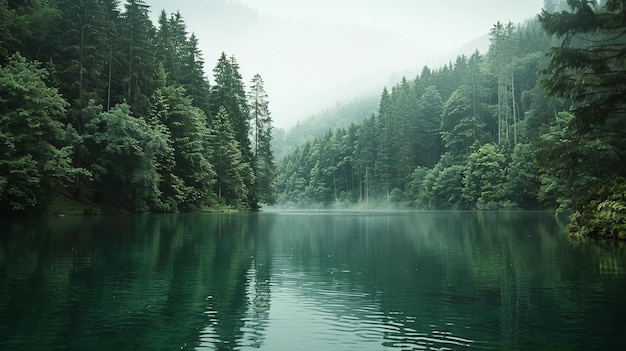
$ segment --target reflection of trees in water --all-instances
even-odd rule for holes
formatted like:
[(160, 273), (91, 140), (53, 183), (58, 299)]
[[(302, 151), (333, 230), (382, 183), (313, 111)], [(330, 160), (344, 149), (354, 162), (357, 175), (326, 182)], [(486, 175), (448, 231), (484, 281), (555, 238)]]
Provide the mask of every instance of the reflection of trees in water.
[[(623, 280), (610, 278), (624, 274), (626, 254), (620, 244), (606, 242), (565, 244), (556, 223), (543, 219), (550, 214), (432, 212), (411, 214), (277, 216), (270, 214), (206, 215), (160, 215), (23, 220), (3, 219), (0, 253), (0, 349), (36, 349), (43, 345), (98, 350), (123, 349), (233, 349), (239, 347), (263, 347), (270, 309), (270, 282), (278, 283), (279, 265), (285, 262), (300, 282), (309, 282), (296, 292), (317, 302), (338, 323), (364, 338), (383, 335), (385, 347), (437, 346), (461, 349), (466, 346), (441, 343), (444, 338), (468, 343), (470, 338), (503, 349), (540, 349), (590, 346), (623, 324), (624, 306), (618, 305), (611, 311), (603, 311), (599, 302), (626, 290)], [(564, 332), (563, 326), (585, 329), (591, 321), (608, 327), (596, 334)]]
[[(269, 288), (266, 282), (270, 267), (266, 252), (254, 258), (257, 237), (270, 229), (271, 220), (259, 221), (256, 215), (223, 216), (217, 215), (161, 215), (37, 219), (28, 221), (3, 219), (5, 231), (0, 238), (0, 315), (0, 348), (12, 349), (17, 346), (22, 349), (59, 348), (102, 350), (118, 349), (153, 350), (192, 349), (198, 344), (198, 331), (209, 323), (210, 318), (206, 313), (208, 303), (221, 312), (214, 329), (221, 345), (234, 345), (243, 339), (245, 314), (250, 313), (248, 329), (262, 336), (269, 305)], [(254, 292), (248, 290), (250, 280), (256, 280)], [(251, 313), (249, 298), (255, 296)]]
[(448, 325), (444, 311), (465, 298), (456, 294), (447, 294), (439, 288), (448, 273), (453, 275), (457, 272), (447, 272), (446, 258), (434, 255), (433, 251), (446, 253), (446, 250), (433, 250), (433, 246), (445, 245), (445, 239), (427, 235), (433, 224), (427, 224), (428, 216), (380, 213), (367, 216), (356, 213), (335, 214), (322, 214), (303, 216), (287, 216), (277, 219), (273, 235), (274, 257), (287, 258), (289, 274), (279, 275), (281, 280), (293, 279), (293, 282), (284, 282), (285, 286), (295, 286), (293, 293), (301, 297), (301, 304), (309, 303), (333, 315), (329, 320), (331, 326), (367, 339), (379, 341), (386, 347), (404, 348), (411, 347), (443, 347), (464, 348), (472, 344), (463, 325)]
[[(598, 291), (606, 291), (607, 285), (593, 277), (600, 272), (592, 267), (623, 267), (625, 259), (618, 251), (578, 252), (565, 241), (564, 234), (548, 213), (503, 213), (433, 212), (389, 216), (374, 214), (370, 216), (315, 214), (304, 217), (283, 217), (275, 227), (285, 232), (274, 233), (273, 244), (277, 249), (276, 255), (293, 257), (293, 267), (310, 280), (320, 279), (312, 285), (326, 284), (330, 287), (345, 287), (365, 293), (378, 304), (380, 312), (394, 325), (408, 328), (409, 333), (389, 333), (390, 339), (416, 332), (433, 336), (442, 333), (461, 338), (470, 336), (473, 340), (490, 342), (485, 346), (512, 349), (548, 349), (552, 346), (576, 347), (579, 342), (577, 332), (561, 332), (565, 325), (583, 328), (588, 325), (583, 317), (593, 315), (606, 320), (596, 306), (580, 306), (595, 298)], [(593, 345), (591, 340), (599, 335), (585, 341), (584, 345)], [(327, 272), (345, 272), (328, 276)], [(554, 328), (554, 334), (545, 328)], [(357, 311), (359, 305), (351, 305)]]
[(216, 255), (208, 271), (208, 290), (206, 313), (209, 322), (200, 333), (200, 342), (196, 349), (206, 349), (229, 350), (243, 346), (258, 346), (262, 344), (269, 311), (270, 291), (269, 287), (270, 263), (269, 251), (263, 238), (271, 228), (271, 219), (265, 218), (261, 219), (257, 214), (224, 216), (219, 224)]

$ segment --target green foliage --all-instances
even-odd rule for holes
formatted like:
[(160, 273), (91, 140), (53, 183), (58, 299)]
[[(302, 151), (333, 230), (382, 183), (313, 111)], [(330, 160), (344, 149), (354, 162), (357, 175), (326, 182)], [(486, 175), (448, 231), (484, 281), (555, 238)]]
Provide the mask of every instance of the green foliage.
[(609, 180), (600, 182), (591, 188), (586, 197), (581, 203), (579, 210), (572, 215), (570, 224), (567, 229), (571, 236), (582, 237), (600, 237), (626, 240), (626, 178), (622, 177), (616, 177)]
[(426, 200), (430, 208), (439, 209), (462, 209), (466, 207), (462, 198), (463, 188), (463, 175), (466, 169), (465, 165), (457, 164), (445, 165), (447, 162), (442, 162), (434, 167), (431, 173), (426, 176), (424, 180), (426, 192)]
[(505, 188), (506, 177), (505, 170), (507, 162), (505, 155), (498, 151), (495, 145), (491, 144), (484, 144), (468, 156), (467, 163), (463, 179), (463, 184), (462, 195), (465, 202), (472, 208), (483, 210), (490, 210), (503, 208), (506, 199)]
[(543, 72), (547, 77), (541, 81), (543, 87), (554, 96), (571, 99), (576, 102), (572, 111), (574, 116), (573, 125), (577, 132), (585, 133), (596, 127), (601, 126), (611, 119), (624, 119), (624, 107), (626, 103), (626, 94), (623, 83), (626, 79), (626, 72), (623, 68), (626, 43), (623, 39), (623, 34), (626, 27), (624, 20), (626, 13), (626, 6), (622, 0), (608, 0), (599, 4), (589, 1), (568, 1), (572, 11), (552, 12), (543, 11), (539, 19), (545, 31), (563, 40), (561, 46), (551, 48), (549, 52), (550, 62)]
[[(222, 167), (220, 182), (229, 189), (220, 195), (221, 206), (257, 208), (259, 200), (271, 204), (275, 201), (273, 183), (275, 167), (271, 148), (272, 129), (266, 94), (260, 108), (255, 111), (254, 133), (251, 133), (251, 115), (237, 61), (222, 54), (215, 70), (217, 83), (210, 89), (197, 37), (188, 33), (182, 15), (161, 13), (157, 28), (151, 23), (149, 5), (143, 0), (81, 0), (9, 2), (0, 0), (0, 64), (7, 66), (2, 68), (0, 101), (0, 209), (1, 213), (42, 211), (53, 196), (60, 194), (69, 201), (88, 203), (96, 208), (137, 211), (181, 211), (204, 210), (218, 205), (216, 165), (220, 160), (223, 137), (229, 141), (225, 155), (232, 156), (227, 168)], [(213, 119), (222, 105), (229, 121)], [(262, 79), (254, 77), (253, 90), (263, 91)], [(45, 70), (27, 61), (36, 58), (45, 63)], [(254, 154), (251, 147), (252, 137), (256, 140)]]
[(441, 118), (443, 111), (443, 101), (439, 92), (436, 86), (428, 86), (419, 100), (418, 105), (418, 114), (422, 119), (422, 127), (425, 134), (422, 138), (426, 139), (420, 142), (424, 156), (420, 157), (422, 161), (422, 166), (431, 167), (437, 162), (442, 151), (441, 138), (439, 131), (441, 124)]
[[(130, 203), (131, 208), (139, 212), (144, 212), (158, 208), (160, 192), (158, 187), (159, 177), (155, 167), (156, 155), (164, 152), (167, 146), (167, 137), (148, 125), (144, 120), (133, 117), (127, 105), (118, 105), (108, 112), (99, 112), (86, 122), (86, 142), (92, 145), (93, 152), (98, 155), (91, 168), (99, 195), (105, 205), (113, 205)], [(102, 109), (91, 105), (90, 109)], [(125, 198), (115, 198), (121, 195)]]
[[(254, 182), (254, 173), (251, 167), (253, 156), (251, 147), (250, 132), (250, 119), (251, 117), (246, 94), (245, 89), (239, 69), (239, 65), (234, 57), (228, 58), (224, 52), (222, 52), (214, 69), (214, 84), (211, 88), (211, 97), (212, 101), (211, 112), (211, 118), (217, 116), (222, 109), (226, 116), (241, 155), (241, 164), (244, 168), (238, 174), (243, 177), (244, 189), (240, 189), (245, 193), (238, 193), (236, 200), (246, 197), (244, 202), (254, 207), (256, 206), (256, 200), (252, 191)], [(215, 121), (212, 126), (216, 126)]]
[(263, 79), (258, 74), (253, 77), (248, 95), (248, 100), (251, 123), (250, 131), (251, 135), (253, 159), (252, 160), (252, 167), (255, 181), (252, 189), (251, 204), (254, 207), (258, 206), (256, 202), (260, 201), (272, 205), (276, 202), (273, 184), (276, 169), (273, 152), (271, 147), (272, 135), (272, 119), (270, 114), (268, 97), (265, 91)]
[(55, 89), (46, 85), (47, 76), (46, 71), (42, 70), (37, 63), (31, 63), (19, 54), (13, 54), (6, 65), (0, 68), (0, 208), (3, 213), (10, 212), (31, 213), (44, 210), (55, 193), (66, 185), (77, 170), (71, 167), (71, 147), (65, 146), (65, 129), (59, 120), (63, 118), (67, 104)]
[(218, 201), (231, 205), (239, 206), (246, 204), (248, 191), (244, 182), (244, 177), (250, 177), (251, 175), (245, 173), (250, 171), (250, 166), (242, 161), (243, 157), (229, 118), (228, 114), (225, 108), (220, 108), (214, 119), (210, 134), (210, 140), (214, 146), (214, 149), (210, 160), (215, 170), (216, 181), (215, 184), (215, 191)]
[(155, 55), (156, 49), (154, 43), (155, 29), (149, 16), (149, 6), (142, 0), (128, 0), (124, 6), (125, 11), (122, 15), (118, 31), (121, 41), (122, 47), (128, 54), (123, 55), (121, 64), (123, 75), (119, 78), (122, 84), (124, 101), (128, 103), (135, 115), (140, 116), (148, 116), (150, 111), (149, 99), (155, 89), (155, 83), (157, 64)]
[(543, 135), (534, 145), (536, 159), (541, 171), (540, 178), (541, 184), (538, 195), (540, 201), (550, 203), (559, 203), (559, 210), (576, 209), (577, 204), (585, 195), (592, 185), (600, 179), (613, 171), (610, 166), (617, 151), (604, 141), (594, 138), (584, 138), (574, 135), (571, 124), (573, 119), (572, 115), (566, 112), (560, 112), (556, 123), (552, 126), (549, 133)]
[(532, 146), (529, 144), (516, 144), (512, 153), (510, 162), (508, 165), (506, 176), (505, 190), (506, 194), (505, 198), (511, 202), (509, 205), (525, 209), (535, 209), (539, 207), (537, 193), (540, 186), (540, 179), (539, 181), (540, 172), (539, 167), (535, 161)]
[(174, 151), (174, 168), (165, 177), (166, 183), (163, 184), (169, 188), (170, 197), (176, 204), (179, 209), (187, 211), (200, 209), (205, 206), (210, 205), (215, 196), (213, 189), (215, 181), (215, 170), (211, 160), (216, 141), (210, 139), (210, 130), (206, 122), (206, 117), (200, 108), (193, 106), (190, 97), (186, 96), (184, 87), (166, 87), (162, 90), (164, 107), (155, 109), (160, 113), (159, 120), (166, 127), (171, 136), (171, 145)]
[[(336, 129), (296, 150), (279, 164), (277, 182), (278, 200), (302, 204), (320, 203), (329, 206), (343, 206), (345, 202), (366, 204), (384, 203), (407, 204), (420, 208), (494, 209), (499, 208), (537, 208), (540, 171), (535, 162), (533, 146), (520, 144), (524, 139), (531, 140), (547, 131), (552, 122), (550, 117), (563, 108), (563, 104), (540, 101), (536, 88), (536, 71), (544, 62), (542, 50), (546, 50), (549, 43), (535, 20), (519, 26), (501, 25), (494, 35), (494, 41), (486, 59), (476, 51), (471, 57), (460, 56), (453, 62), (435, 70), (425, 67), (414, 80), (403, 79), (390, 89), (383, 90), (377, 112), (347, 129)], [(543, 110), (549, 103), (552, 108), (551, 115)], [(546, 199), (543, 206), (550, 207), (553, 203)]]
[(471, 90), (466, 86), (462, 86), (454, 92), (445, 104), (442, 116), (441, 129), (440, 127), (442, 137), (446, 150), (456, 154), (468, 154), (471, 146), (478, 142), (479, 143), (485, 142), (487, 135), (484, 129), (486, 125), (480, 119), (478, 115), (473, 112)]
[(281, 129), (275, 130), (272, 146), (276, 159), (280, 160), (303, 144), (316, 138), (322, 138), (328, 131), (350, 127), (351, 124), (364, 122), (362, 121), (376, 111), (378, 104), (379, 96), (366, 96), (347, 103), (338, 103), (334, 106), (313, 115), (306, 119), (297, 122), (297, 124), (287, 130)]

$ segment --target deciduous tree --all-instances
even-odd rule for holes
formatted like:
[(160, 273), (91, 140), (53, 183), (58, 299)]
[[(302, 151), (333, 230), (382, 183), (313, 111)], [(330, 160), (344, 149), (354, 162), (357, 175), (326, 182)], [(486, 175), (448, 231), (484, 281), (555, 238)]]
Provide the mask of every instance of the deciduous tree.
[(64, 116), (67, 103), (59, 94), (56, 89), (46, 86), (47, 72), (39, 67), (38, 63), (29, 62), (19, 54), (13, 54), (6, 65), (0, 68), (0, 212), (15, 212), (30, 213), (44, 210), (55, 193), (69, 183), (71, 177), (77, 170), (71, 167), (71, 147), (65, 144), (65, 128), (60, 121)]

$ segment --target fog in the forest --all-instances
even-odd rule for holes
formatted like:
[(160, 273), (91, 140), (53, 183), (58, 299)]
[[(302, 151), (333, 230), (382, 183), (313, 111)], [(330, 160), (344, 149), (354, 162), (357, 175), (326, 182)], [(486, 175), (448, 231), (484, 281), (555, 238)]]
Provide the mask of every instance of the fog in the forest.
[(425, 66), (439, 67), (461, 53), (469, 54), (477, 48), (484, 53), (488, 46), (487, 34), (496, 21), (519, 23), (539, 13), (543, 0), (480, 0), (470, 1), (448, 0), (431, 1), (409, 0), (325, 0), (309, 1), (279, 0), (147, 0), (154, 20), (164, 8), (168, 14), (179, 10), (190, 32), (194, 32), (199, 39), (209, 77), (219, 55), (222, 51), (237, 58), (246, 85), (256, 72), (263, 76), (275, 125), (279, 127), (288, 127), (300, 120), (338, 101), (347, 101), (364, 94), (378, 94), (385, 85), (394, 85), (403, 75), (412, 78)]

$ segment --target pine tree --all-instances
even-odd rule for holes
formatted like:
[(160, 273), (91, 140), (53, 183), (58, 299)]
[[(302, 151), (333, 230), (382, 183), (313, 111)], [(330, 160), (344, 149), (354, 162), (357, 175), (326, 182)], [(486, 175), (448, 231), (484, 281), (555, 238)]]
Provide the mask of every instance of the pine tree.
[(491, 62), (492, 70), (495, 74), (497, 78), (497, 96), (498, 100), (497, 111), (498, 122), (497, 127), (498, 128), (497, 137), (498, 143), (507, 142), (511, 139), (510, 133), (513, 126), (513, 138), (517, 138), (517, 115), (515, 109), (513, 60), (515, 56), (515, 50), (514, 35), (516, 27), (510, 22), (505, 25), (497, 21), (490, 33), (491, 44), (489, 50), (489, 57)]
[(248, 167), (243, 161), (243, 157), (233, 129), (230, 123), (230, 119), (225, 108), (220, 108), (214, 118), (212, 124), (210, 135), (210, 139), (211, 143), (214, 147), (211, 162), (216, 172), (215, 192), (219, 201), (225, 204), (239, 206), (246, 206), (248, 190), (244, 181)]
[(376, 174), (375, 167), (377, 154), (376, 137), (376, 120), (375, 116), (371, 116), (363, 121), (362, 125), (358, 132), (358, 138), (355, 149), (356, 167), (356, 172), (359, 179), (359, 183), (358, 198), (359, 202), (363, 202), (368, 203), (374, 189), (374, 179), (376, 179)]
[(167, 74), (166, 85), (180, 85), (184, 87), (187, 93), (192, 99), (194, 106), (201, 108), (207, 116), (211, 115), (211, 107), (209, 103), (210, 89), (208, 80), (205, 76), (204, 69), (204, 63), (201, 52), (198, 47), (198, 39), (194, 34), (188, 35), (182, 16), (179, 12), (173, 14), (168, 18), (166, 12), (162, 11), (158, 19), (158, 29), (156, 35), (156, 45), (157, 55)]
[(431, 167), (437, 162), (442, 151), (439, 129), (441, 125), (441, 117), (443, 110), (443, 102), (438, 90), (435, 86), (429, 86), (419, 100), (418, 111), (426, 135), (425, 139), (420, 142), (421, 146), (424, 150), (425, 154), (420, 160), (418, 164), (422, 166)]
[[(243, 190), (250, 191), (254, 186), (253, 172), (250, 168), (252, 159), (252, 154), (250, 138), (250, 116), (245, 89), (241, 76), (239, 72), (239, 67), (234, 57), (228, 58), (225, 53), (222, 53), (214, 70), (214, 83), (211, 89), (211, 108), (212, 116), (217, 116), (222, 107), (225, 111), (237, 142), (241, 156), (242, 166), (248, 168), (242, 174), (245, 186)], [(249, 199), (249, 204), (253, 203), (255, 199)], [(253, 195), (249, 193), (244, 195), (245, 197)]]
[(68, 113), (75, 128), (81, 133), (83, 129), (82, 111), (92, 99), (98, 105), (103, 104), (106, 97), (107, 84), (106, 73), (108, 69), (109, 51), (108, 32), (110, 28), (106, 21), (105, 13), (98, 0), (61, 0), (58, 5), (61, 13), (62, 24), (59, 29), (63, 31), (59, 45), (63, 48), (57, 69), (59, 73), (58, 78), (62, 83), (61, 90), (65, 98), (71, 102), (72, 107)]
[(469, 154), (471, 146), (477, 142), (484, 142), (487, 137), (484, 129), (485, 125), (480, 119), (478, 115), (472, 115), (472, 100), (470, 87), (463, 86), (458, 88), (445, 104), (442, 116), (441, 133), (443, 142), (447, 150), (454, 156)]
[(209, 82), (204, 72), (204, 62), (202, 54), (198, 46), (199, 44), (197, 37), (192, 33), (188, 40), (182, 55), (182, 68), (180, 82), (192, 98), (193, 104), (203, 110), (208, 117), (211, 111), (210, 104), (210, 87)]
[(377, 145), (377, 153), (374, 162), (374, 166), (377, 184), (383, 194), (387, 199), (391, 189), (396, 176), (397, 156), (399, 141), (397, 137), (398, 131), (394, 117), (393, 103), (389, 92), (385, 86), (381, 95), (378, 114), (375, 123), (375, 129), (374, 144)]
[[(625, 120), (624, 113), (626, 102), (626, 72), (623, 61), (626, 44), (624, 39), (626, 3), (620, 0), (608, 0), (601, 6), (589, 1), (577, 1), (569, 0), (572, 12), (549, 13), (544, 11), (539, 18), (541, 24), (548, 33), (562, 39), (561, 47), (552, 47), (549, 52), (550, 63), (543, 73), (549, 76), (540, 83), (551, 94), (558, 97), (573, 99), (576, 103), (572, 112), (575, 117), (573, 121), (578, 132), (584, 133), (601, 126), (612, 120)], [(620, 121), (623, 130), (624, 123)]]
[(154, 83), (157, 68), (155, 56), (156, 48), (154, 44), (155, 29), (149, 17), (149, 6), (142, 0), (127, 0), (121, 23), (119, 33), (123, 39), (123, 50), (122, 54), (124, 66), (120, 79), (123, 84), (124, 90), (123, 95), (124, 99), (130, 106), (136, 116), (147, 116), (150, 112), (149, 98), (155, 90)]
[[(165, 125), (165, 121), (172, 122), (168, 116), (169, 105), (161, 89), (157, 89), (151, 98), (151, 113), (147, 121), (150, 126), (156, 131), (163, 135), (165, 145), (160, 152), (155, 154), (155, 169), (159, 176), (158, 187), (161, 196), (160, 196), (157, 210), (165, 212), (178, 212), (180, 205), (185, 206), (185, 183), (180, 176), (182, 173), (176, 166), (176, 151), (174, 147), (175, 144), (169, 128)], [(176, 125), (175, 121), (172, 125)]]
[(273, 152), (271, 147), (272, 135), (272, 119), (270, 114), (268, 97), (264, 87), (264, 83), (261, 76), (257, 73), (252, 80), (248, 97), (248, 101), (251, 119), (250, 135), (252, 142), (252, 169), (254, 173), (255, 183), (253, 189), (253, 193), (251, 206), (255, 206), (256, 200), (270, 204), (275, 204), (275, 198), (273, 186), (273, 182), (276, 166), (275, 167)]
[[(162, 122), (170, 132), (176, 165), (173, 173), (175, 177), (170, 180), (171, 194), (177, 197), (178, 203), (181, 210), (196, 210), (212, 204), (214, 197), (213, 186), (216, 181), (216, 176), (213, 162), (214, 156), (214, 148), (218, 147), (218, 140), (210, 140), (211, 132), (206, 123), (206, 117), (200, 109), (192, 105), (191, 99), (187, 95), (183, 87), (164, 87), (162, 92), (167, 110), (161, 115)], [(183, 184), (179, 183), (178, 179), (182, 180)]]

